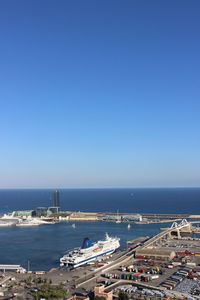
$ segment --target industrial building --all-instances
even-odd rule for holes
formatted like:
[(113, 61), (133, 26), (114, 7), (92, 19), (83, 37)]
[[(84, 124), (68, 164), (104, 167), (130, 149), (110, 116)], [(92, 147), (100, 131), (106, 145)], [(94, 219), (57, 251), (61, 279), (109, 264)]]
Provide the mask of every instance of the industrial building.
[(138, 214), (125, 214), (127, 215), (123, 214), (107, 214), (100, 218), (104, 221), (114, 221), (129, 222), (133, 222), (140, 221), (141, 223), (142, 219), (142, 215)]
[(176, 255), (175, 251), (170, 250), (166, 249), (150, 248), (144, 248), (142, 249), (138, 249), (135, 254), (135, 257), (138, 258), (153, 259), (162, 260), (166, 260), (170, 261), (173, 260)]
[(14, 211), (13, 213), (13, 217), (35, 217), (36, 215), (36, 211), (34, 210), (25, 210), (21, 211)]

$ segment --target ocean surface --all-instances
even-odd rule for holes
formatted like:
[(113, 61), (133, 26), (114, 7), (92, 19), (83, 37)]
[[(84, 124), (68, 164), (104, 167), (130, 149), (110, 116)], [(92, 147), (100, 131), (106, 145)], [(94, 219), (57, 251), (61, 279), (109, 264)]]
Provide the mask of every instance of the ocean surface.
[[(125, 249), (127, 240), (135, 238), (139, 236), (151, 236), (159, 232), (159, 228), (164, 224), (139, 225), (133, 224), (130, 230), (127, 229), (127, 224), (122, 224), (99, 222), (76, 222), (76, 228), (72, 228), (72, 223), (68, 222), (62, 222), (54, 225), (45, 225), (36, 227), (26, 228), (15, 227), (9, 228), (0, 228), (0, 263), (20, 264), (26, 268), (29, 260), (31, 270), (48, 270), (54, 267), (59, 267), (59, 258), (68, 250), (81, 245), (83, 238), (87, 236), (95, 241), (103, 238), (106, 232), (113, 236), (117, 236), (121, 238), (121, 247)], [(62, 210), (85, 211), (93, 211), (116, 212), (141, 213), (183, 213), (200, 214), (200, 187), (193, 189), (90, 189), (72, 189), (60, 190), (60, 200)], [(33, 209), (39, 206), (52, 206), (52, 201), (51, 196), (52, 190), (41, 190), (0, 190), (0, 213), (2, 214), (9, 211), (27, 209)]]
[[(197, 214), (200, 210), (200, 188), (162, 188), (158, 189), (152, 188), (139, 189), (60, 189), (60, 202), (62, 210), (83, 211), (88, 211), (95, 212), (99, 211), (106, 212), (115, 212), (119, 209), (119, 212), (142, 213), (186, 213)], [(18, 210), (33, 209), (39, 206), (43, 206), (45, 207), (52, 206), (52, 190), (48, 189), (37, 189), (33, 190), (26, 189), (22, 190), (0, 190), (0, 213), (8, 211)]]

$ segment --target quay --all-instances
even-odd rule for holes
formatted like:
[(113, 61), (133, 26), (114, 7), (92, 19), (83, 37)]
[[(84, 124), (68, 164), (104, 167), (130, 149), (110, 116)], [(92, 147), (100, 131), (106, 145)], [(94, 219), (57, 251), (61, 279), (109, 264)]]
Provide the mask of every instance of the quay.
[(0, 219), (0, 227), (4, 228), (6, 226), (36, 226), (48, 224), (55, 224), (58, 222), (68, 221), (75, 222), (95, 222), (100, 221), (104, 222), (127, 223), (133, 223), (141, 225), (156, 224), (166, 223), (177, 222), (183, 219), (194, 220), (200, 219), (200, 215), (180, 214), (152, 214), (134, 213), (130, 213), (108, 212), (110, 213), (102, 212), (84, 212), (62, 211), (53, 209), (53, 206), (48, 209), (42, 208), (38, 208), (34, 211), (35, 210), (13, 211), (12, 213), (3, 215)]
[[(58, 287), (62, 285), (71, 297), (79, 293), (86, 295), (93, 290), (96, 293), (104, 293), (111, 300), (118, 295), (119, 291), (130, 290), (135, 291), (130, 296), (134, 299), (141, 299), (142, 295), (159, 295), (160, 299), (173, 299), (173, 297), (179, 297), (176, 299), (184, 299), (184, 297), (190, 296), (193, 291), (193, 287), (200, 286), (200, 238), (192, 236), (195, 233), (200, 233), (199, 229), (195, 225), (198, 221), (189, 222), (185, 219), (171, 223), (171, 227), (166, 228), (156, 235), (152, 237), (145, 236), (136, 238), (127, 244), (127, 249), (123, 251), (118, 251), (108, 257), (102, 257), (100, 261), (93, 262), (72, 270), (68, 270), (64, 268), (53, 269), (47, 272), (22, 272), (25, 270), (19, 265), (0, 265), (0, 269), (12, 278), (15, 277), (16, 284), (12, 283), (12, 290), (23, 284), (23, 295), (24, 299), (30, 299), (25, 296), (31, 294), (35, 290), (40, 290), (43, 282), (50, 282), (54, 287)], [(10, 281), (6, 281), (5, 285), (10, 287)], [(193, 299), (200, 299), (200, 293)], [(98, 287), (100, 283), (102, 288)]]

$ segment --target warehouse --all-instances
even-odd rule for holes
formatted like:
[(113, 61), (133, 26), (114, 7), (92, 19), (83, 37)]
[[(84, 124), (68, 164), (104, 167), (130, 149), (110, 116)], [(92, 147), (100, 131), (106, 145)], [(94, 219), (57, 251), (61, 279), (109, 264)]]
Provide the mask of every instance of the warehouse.
[(162, 249), (154, 248), (146, 248), (142, 249), (138, 249), (136, 252), (135, 257), (138, 258), (154, 259), (161, 260), (167, 260), (171, 261), (176, 255), (176, 253), (174, 251)]

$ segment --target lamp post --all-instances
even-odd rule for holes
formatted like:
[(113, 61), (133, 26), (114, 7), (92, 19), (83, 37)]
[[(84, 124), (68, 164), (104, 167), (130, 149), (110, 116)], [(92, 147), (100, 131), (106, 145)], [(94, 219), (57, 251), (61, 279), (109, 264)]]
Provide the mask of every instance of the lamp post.
[(29, 273), (30, 269), (30, 260), (28, 260), (27, 265), (27, 270)]

